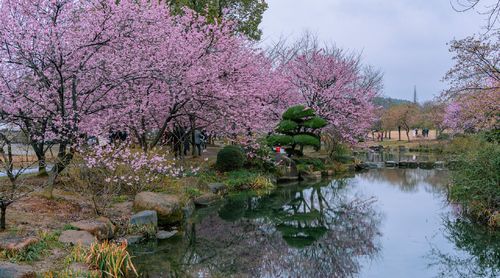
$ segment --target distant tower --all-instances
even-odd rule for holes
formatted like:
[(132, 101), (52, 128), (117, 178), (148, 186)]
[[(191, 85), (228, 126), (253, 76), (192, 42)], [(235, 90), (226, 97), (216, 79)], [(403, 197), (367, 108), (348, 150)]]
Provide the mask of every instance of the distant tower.
[(413, 100), (414, 104), (417, 104), (417, 91), (416, 86), (415, 84), (414, 89)]

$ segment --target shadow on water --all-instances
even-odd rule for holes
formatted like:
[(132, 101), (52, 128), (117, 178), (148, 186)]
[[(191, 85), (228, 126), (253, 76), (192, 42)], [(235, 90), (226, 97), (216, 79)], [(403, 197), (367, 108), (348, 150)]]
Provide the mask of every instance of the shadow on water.
[(456, 216), (446, 200), (447, 171), (441, 170), (406, 169), (375, 169), (347, 178), (339, 178), (329, 182), (296, 184), (283, 186), (269, 194), (260, 196), (250, 192), (231, 195), (216, 206), (198, 210), (185, 226), (183, 234), (164, 241), (151, 243), (130, 248), (136, 264), (144, 277), (440, 277), (495, 277), (500, 267), (500, 246), (498, 234), (487, 233), (484, 229)]

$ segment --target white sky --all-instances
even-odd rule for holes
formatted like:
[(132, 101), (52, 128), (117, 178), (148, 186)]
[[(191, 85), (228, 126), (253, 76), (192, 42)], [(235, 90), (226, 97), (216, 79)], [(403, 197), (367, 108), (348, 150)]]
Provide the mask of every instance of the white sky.
[(446, 86), (441, 80), (445, 73), (453, 65), (446, 43), (455, 38), (462, 38), (481, 31), (480, 27), (484, 24), (483, 17), (472, 11), (467, 13), (458, 13), (453, 10), (449, 0), (267, 0), (269, 7), (264, 16), (261, 26), (264, 33), (263, 38), (266, 45), (283, 36), (293, 40), (307, 30), (317, 34), (320, 40), (335, 44), (340, 47), (362, 52), (366, 64), (370, 64), (384, 71), (384, 95), (397, 98), (413, 99), (413, 85), (417, 86), (418, 101), (429, 100), (440, 93)]

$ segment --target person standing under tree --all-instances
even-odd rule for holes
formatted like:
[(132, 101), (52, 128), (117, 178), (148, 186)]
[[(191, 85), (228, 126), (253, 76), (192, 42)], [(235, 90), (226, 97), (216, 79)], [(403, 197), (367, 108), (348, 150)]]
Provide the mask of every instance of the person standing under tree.
[(198, 156), (201, 156), (201, 151), (202, 145), (204, 138), (202, 132), (200, 130), (196, 129), (194, 132), (194, 139), (197, 151), (198, 151)]

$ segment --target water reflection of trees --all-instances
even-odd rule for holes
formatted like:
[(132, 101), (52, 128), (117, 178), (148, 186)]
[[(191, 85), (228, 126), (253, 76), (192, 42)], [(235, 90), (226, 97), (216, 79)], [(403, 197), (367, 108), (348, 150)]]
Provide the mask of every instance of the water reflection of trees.
[[(228, 199), (227, 203), (216, 211), (209, 213), (191, 226), (182, 240), (175, 245), (183, 245), (184, 252), (173, 262), (168, 262), (168, 266), (175, 275), (202, 277), (224, 276), (245, 277), (353, 277), (360, 271), (360, 258), (375, 256), (380, 248), (378, 243), (380, 217), (372, 207), (373, 200), (357, 198), (345, 190), (346, 181), (337, 181), (327, 185), (317, 184), (312, 186), (283, 188), (267, 196), (261, 197), (238, 195)], [(166, 257), (161, 252), (158, 256)], [(175, 248), (169, 247), (171, 252)]]
[(480, 225), (475, 224), (465, 218), (455, 218), (450, 217), (445, 219), (444, 226), (448, 240), (454, 244), (456, 248), (462, 251), (462, 254), (455, 252), (449, 254), (435, 247), (432, 248), (428, 257), (431, 261), (430, 265), (437, 267), (439, 271), (438, 276), (443, 277), (500, 277), (500, 231), (492, 230)]
[(361, 174), (360, 177), (372, 182), (383, 183), (387, 183), (398, 188), (402, 191), (407, 192), (417, 192), (420, 186), (429, 193), (438, 194), (440, 195), (446, 191), (446, 186), (449, 180), (447, 171), (441, 170), (413, 169), (401, 169), (382, 168), (380, 169), (374, 169)]

